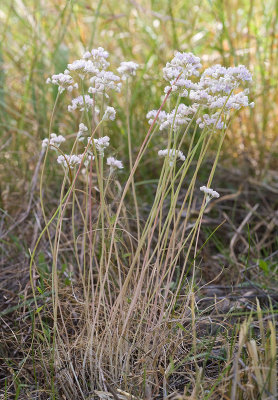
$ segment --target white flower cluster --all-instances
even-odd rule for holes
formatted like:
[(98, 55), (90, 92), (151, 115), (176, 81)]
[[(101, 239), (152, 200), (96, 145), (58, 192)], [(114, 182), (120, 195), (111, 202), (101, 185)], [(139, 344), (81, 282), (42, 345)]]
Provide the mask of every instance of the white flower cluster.
[(59, 155), (57, 159), (58, 164), (62, 164), (66, 169), (68, 166), (73, 167), (80, 164), (83, 157), (83, 154), (78, 154), (80, 155)]
[(82, 154), (74, 155), (59, 155), (57, 159), (57, 163), (61, 165), (66, 169), (69, 167), (72, 168), (76, 166), (81, 164), (82, 158), (84, 161), (84, 166), (87, 167), (88, 167), (90, 161), (93, 160), (94, 160), (94, 156), (89, 154), (86, 154), (85, 157), (83, 152)]
[(199, 70), (202, 66), (200, 62), (200, 58), (195, 56), (191, 53), (186, 53), (176, 52), (174, 57), (171, 62), (166, 64), (166, 66), (163, 70), (164, 79), (170, 82), (171, 86), (167, 86), (165, 89), (166, 94), (172, 87), (172, 92), (179, 91), (181, 96), (186, 96), (189, 94), (187, 89), (191, 89), (194, 85), (188, 78), (192, 76), (199, 76)]
[(115, 120), (116, 115), (116, 111), (113, 107), (107, 106), (107, 107), (104, 113), (103, 118), (104, 121), (111, 120)]
[(213, 198), (219, 198), (220, 196), (220, 194), (216, 191), (215, 191), (212, 189), (205, 186), (201, 186), (203, 187), (200, 187), (200, 191), (204, 192), (206, 196), (206, 200), (207, 202), (211, 200)]
[[(241, 84), (252, 82), (252, 76), (249, 70), (245, 66), (241, 65), (227, 68), (217, 64), (204, 70), (201, 76), (199, 71), (201, 67), (200, 59), (191, 53), (183, 53), (177, 52), (171, 62), (166, 64), (166, 66), (163, 70), (164, 78), (172, 84), (164, 89), (166, 94), (171, 87), (173, 92), (178, 91), (179, 95), (183, 97), (188, 97), (192, 102), (191, 107), (181, 103), (176, 113), (174, 109), (169, 113), (162, 111), (156, 120), (161, 130), (171, 127), (175, 130), (180, 126), (188, 124), (192, 117), (198, 109), (202, 110), (206, 109), (206, 112), (197, 119), (197, 123), (201, 128), (218, 129), (226, 128), (223, 119), (223, 115), (228, 114), (231, 109), (238, 110), (244, 107), (254, 107), (254, 102), (250, 103), (248, 97), (249, 89), (240, 90)], [(150, 124), (152, 124), (157, 113), (155, 109), (146, 114)], [(194, 82), (190, 79), (200, 76), (199, 80)]]
[(110, 138), (107, 136), (105, 136), (98, 139), (93, 139), (97, 150), (101, 156), (104, 156), (104, 150), (109, 146), (110, 142)]
[(106, 69), (108, 68), (110, 64), (107, 60), (107, 59), (109, 55), (110, 54), (101, 47), (96, 48), (98, 49), (94, 49), (90, 52), (88, 51), (84, 53), (83, 58), (83, 59), (90, 60), (92, 61), (96, 68), (101, 69)]
[(58, 137), (55, 133), (51, 133), (50, 136), (50, 140), (47, 138), (43, 139), (42, 144), (42, 149), (48, 148), (47, 147), (49, 142), (49, 146), (53, 145), (54, 146), (58, 147), (66, 140), (62, 135), (58, 135)]
[(160, 150), (158, 151), (158, 155), (161, 157), (168, 157), (169, 159), (169, 165), (172, 166), (174, 165), (174, 161), (178, 158), (182, 161), (185, 161), (185, 157), (182, 151), (173, 149), (163, 149), (165, 150)]
[(207, 114), (202, 115), (202, 117), (198, 118), (196, 121), (196, 122), (202, 130), (204, 127), (211, 128), (209, 127), (214, 128), (221, 130), (226, 126), (222, 120), (221, 121), (220, 113), (218, 112), (215, 113), (211, 115)]
[(125, 80), (128, 78), (136, 75), (136, 71), (139, 67), (140, 66), (136, 63), (131, 61), (127, 62), (122, 62), (121, 61), (120, 66), (117, 70), (120, 75), (121, 75), (123, 80)]
[(88, 130), (88, 129), (85, 125), (84, 123), (80, 123), (79, 126), (79, 130), (77, 134), (78, 141), (83, 142), (85, 138), (84, 136), (85, 132), (89, 131)]
[(46, 83), (49, 84), (53, 84), (58, 85), (58, 92), (61, 93), (65, 90), (66, 90), (71, 93), (74, 88), (78, 88), (78, 84), (73, 82), (75, 81), (73, 79), (67, 72), (69, 71), (65, 71), (65, 73), (53, 74), (51, 78), (47, 78)]
[[(166, 111), (161, 111), (158, 117), (157, 121), (160, 130), (164, 130), (172, 126), (174, 131), (177, 131), (181, 127), (187, 125), (190, 121), (193, 115), (196, 113), (197, 109), (195, 105), (191, 106), (187, 106), (184, 104), (180, 104), (177, 110), (173, 110), (169, 113), (164, 112)], [(157, 110), (153, 110), (147, 113), (147, 117), (149, 120), (148, 122), (151, 126), (157, 113)]]
[(116, 92), (120, 92), (122, 83), (118, 83), (119, 80), (120, 82), (120, 77), (115, 75), (113, 72), (109, 71), (103, 71), (105, 70), (101, 71), (90, 79), (90, 84), (94, 86), (89, 87), (88, 91), (89, 93), (98, 94), (104, 94), (107, 98), (109, 97), (106, 91), (115, 90)]
[[(157, 114), (158, 110), (152, 110), (147, 113), (146, 118), (148, 119), (148, 123), (151, 125), (152, 125), (154, 121)], [(160, 125), (164, 123), (167, 119), (167, 115), (168, 115), (165, 111), (161, 110), (157, 118), (156, 122)]]
[(97, 75), (101, 70), (105, 70), (110, 64), (106, 60), (110, 54), (102, 48), (100, 46), (98, 49), (94, 49), (90, 52), (84, 52), (83, 59), (79, 59), (70, 64), (68, 64), (67, 69), (68, 73), (77, 74), (80, 79), (84, 80), (86, 76), (90, 76)]
[[(94, 104), (94, 102), (92, 98), (88, 95), (85, 95), (83, 99), (83, 96), (79, 96), (73, 99), (71, 105), (68, 106), (68, 111), (70, 112), (74, 111), (78, 109), (83, 112), (86, 108), (87, 111), (89, 111), (89, 109), (93, 108)], [(85, 100), (85, 105), (84, 103)]]
[[(47, 83), (52, 83), (58, 85), (58, 89), (61, 93), (65, 90), (71, 92), (74, 88), (78, 88), (78, 81), (88, 80), (84, 85), (82, 81), (82, 89), (89, 82), (87, 93), (86, 92), (72, 99), (67, 111), (72, 112), (77, 110), (88, 112), (93, 109), (93, 117), (100, 112), (96, 104), (98, 100), (98, 94), (108, 97), (108, 93), (113, 90), (119, 93), (122, 85), (121, 78), (124, 80), (135, 75), (139, 65), (131, 61), (121, 63), (118, 69), (120, 76), (115, 75), (112, 71), (107, 70), (110, 64), (108, 61), (109, 53), (101, 47), (99, 47), (90, 51), (86, 51), (81, 59), (76, 60), (68, 64), (64, 73), (59, 74), (47, 79)], [(88, 166), (89, 162), (94, 159), (92, 148), (90, 145), (86, 154), (58, 155), (57, 162), (65, 168), (71, 168), (80, 164), (83, 158), (84, 166)], [(106, 149), (110, 143), (110, 139), (107, 135), (97, 139), (93, 139), (93, 145), (102, 158)], [(101, 121), (114, 121), (116, 117), (116, 111), (113, 107), (107, 106), (101, 116)], [(47, 147), (48, 143), (59, 147), (61, 143), (65, 140), (62, 136), (58, 136), (52, 133), (50, 140), (44, 139), (42, 145), (43, 149)], [(113, 157), (108, 157), (106, 165), (110, 166), (110, 171), (123, 168), (123, 163)], [(77, 141), (83, 142), (88, 132), (88, 128), (84, 123), (80, 123), (77, 134)], [(91, 146), (91, 138), (88, 138), (88, 142)]]
[(169, 127), (173, 127), (174, 131), (175, 131), (180, 127), (187, 125), (197, 110), (194, 106), (187, 106), (181, 103), (178, 107), (177, 111), (173, 110), (169, 113), (167, 115), (166, 119), (160, 126), (160, 130), (162, 130)]
[(84, 80), (87, 75), (90, 76), (97, 74), (99, 71), (91, 60), (85, 61), (87, 60), (81, 59), (79, 60), (75, 60), (72, 64), (68, 64), (67, 68), (69, 72), (73, 74), (77, 74), (81, 80)]
[(110, 172), (111, 174), (114, 170), (118, 169), (122, 169), (124, 168), (123, 165), (122, 161), (118, 160), (113, 157), (108, 157), (107, 160), (107, 165), (110, 166)]
[(189, 98), (195, 102), (204, 105), (211, 110), (222, 109), (224, 106), (224, 113), (232, 109), (239, 109), (242, 107), (253, 107), (254, 103), (249, 103), (248, 97), (249, 91), (248, 89), (234, 93), (244, 82), (251, 82), (252, 78), (251, 74), (245, 66), (241, 65), (237, 67), (232, 67), (226, 68), (218, 64), (206, 69), (202, 74), (200, 80), (196, 86), (190, 91)]
[[(106, 70), (110, 64), (107, 60), (110, 54), (101, 47), (84, 52), (82, 59), (75, 60), (67, 65), (67, 69), (62, 73), (55, 75), (47, 79), (47, 83), (52, 83), (58, 85), (58, 91), (61, 93), (66, 90), (70, 92), (75, 88), (79, 88), (78, 81), (87, 79), (89, 83), (87, 92), (72, 99), (71, 104), (68, 105), (68, 111), (71, 112), (78, 110), (88, 112), (93, 109), (94, 111), (94, 116), (100, 112), (96, 104), (98, 99), (94, 96), (97, 94), (103, 95), (108, 98), (108, 93), (112, 90), (120, 93), (122, 85), (121, 77), (124, 81), (127, 77), (135, 75), (139, 65), (131, 61), (121, 63), (118, 69), (120, 76), (116, 75), (111, 71)], [(113, 107), (107, 107), (101, 117), (103, 121), (115, 120), (116, 112)], [(81, 128), (78, 133), (78, 140), (83, 142), (84, 138), (83, 133), (86, 131)]]

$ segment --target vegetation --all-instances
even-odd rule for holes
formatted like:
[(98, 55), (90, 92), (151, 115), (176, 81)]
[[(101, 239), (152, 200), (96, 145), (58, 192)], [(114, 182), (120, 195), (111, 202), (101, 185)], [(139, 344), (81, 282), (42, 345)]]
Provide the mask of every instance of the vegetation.
[(0, 167), (1, 255), (0, 288), (1, 292), (0, 399), (269, 399), (277, 399), (277, 272), (278, 266), (277, 211), (278, 201), (277, 158), (278, 150), (277, 129), (278, 1), (234, 0), (196, 1), (131, 1), (2, 0), (0, 7), (0, 87), (1, 163)]

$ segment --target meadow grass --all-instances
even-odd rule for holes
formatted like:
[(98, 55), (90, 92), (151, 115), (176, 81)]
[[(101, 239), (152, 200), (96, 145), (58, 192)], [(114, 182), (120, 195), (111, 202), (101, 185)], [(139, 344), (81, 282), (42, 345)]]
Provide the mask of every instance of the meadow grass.
[[(129, 1), (121, 3), (112, 1), (52, 1), (2, 0), (0, 7), (1, 30), (0, 61), (1, 171), (1, 287), (3, 294), (0, 315), (2, 323), (1, 344), (0, 394), (2, 399), (94, 399), (166, 398), (181, 399), (275, 399), (277, 395), (276, 340), (277, 300), (277, 174), (277, 30), (278, 1), (239, 1), (174, 2), (170, 1)], [(246, 108), (235, 113), (226, 130), (210, 134), (201, 130), (193, 123), (178, 137), (171, 126), (167, 134), (147, 125), (146, 114), (150, 109), (177, 110), (180, 98), (170, 95), (164, 105), (162, 67), (173, 58), (175, 50), (191, 52), (200, 57), (205, 68), (219, 62), (225, 66), (244, 64), (252, 71), (253, 79), (249, 97), (255, 101), (255, 109)], [(116, 121), (105, 123), (84, 111), (82, 115), (92, 137), (109, 134), (112, 154), (123, 160), (124, 169), (120, 174), (110, 173), (93, 145), (94, 163), (72, 169), (58, 166), (51, 150), (41, 151), (41, 141), (53, 131), (68, 138), (60, 151), (68, 154), (81, 146), (75, 139), (81, 115), (65, 112), (70, 99), (62, 94), (57, 97), (57, 87), (46, 85), (46, 78), (65, 69), (67, 65), (87, 50), (100, 46), (108, 50), (113, 71), (122, 61), (131, 60), (140, 65), (135, 77), (124, 86), (121, 95), (111, 93), (109, 102), (117, 111)], [(157, 150), (169, 147), (171, 141), (176, 149), (187, 150), (184, 164), (175, 159), (173, 169), (167, 155), (163, 162), (157, 158)], [(207, 203), (196, 187), (205, 183), (211, 186), (212, 180), (222, 196)]]

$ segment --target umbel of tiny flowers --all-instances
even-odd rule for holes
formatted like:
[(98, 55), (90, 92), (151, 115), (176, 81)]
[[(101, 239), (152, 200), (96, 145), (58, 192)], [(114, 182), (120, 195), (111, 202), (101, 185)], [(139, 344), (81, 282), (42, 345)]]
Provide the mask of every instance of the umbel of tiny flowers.
[[(162, 110), (161, 110), (157, 118), (156, 123), (161, 126), (167, 119), (168, 113)], [(158, 112), (158, 110), (150, 110), (146, 115), (146, 117), (148, 120), (149, 125), (152, 125)]]
[[(85, 95), (83, 99), (83, 96), (79, 96), (73, 99), (72, 100), (72, 104), (68, 106), (68, 111), (70, 112), (74, 111), (78, 109), (83, 112), (85, 108), (87, 112), (88, 111), (94, 106), (94, 102), (92, 98), (88, 95)], [(85, 103), (84, 105), (84, 101), (85, 99)]]
[(160, 150), (158, 151), (158, 155), (161, 157), (169, 157), (169, 165), (171, 168), (174, 164), (175, 159), (178, 158), (182, 161), (185, 161), (185, 157), (182, 151), (173, 149), (163, 149), (165, 150)]
[[(194, 85), (189, 78), (192, 76), (199, 76), (199, 70), (202, 66), (200, 62), (200, 58), (195, 56), (191, 53), (186, 53), (176, 52), (174, 57), (171, 62), (166, 64), (166, 66), (163, 70), (164, 79), (170, 82), (171, 86), (167, 86), (165, 89), (165, 93), (167, 93), (171, 87), (173, 92), (178, 91), (181, 96), (188, 96), (188, 90), (186, 89), (191, 89)], [(180, 78), (177, 80), (178, 76)]]
[(201, 186), (200, 189), (200, 191), (204, 192), (206, 197), (206, 203), (207, 203), (213, 198), (219, 198), (220, 196), (220, 194), (216, 191), (215, 191), (212, 189), (205, 186)]
[(220, 109), (225, 106), (224, 112), (227, 112), (232, 109), (238, 109), (249, 106), (253, 107), (255, 103), (249, 103), (248, 97), (249, 91), (248, 89), (234, 93), (234, 90), (238, 90), (239, 87), (246, 82), (248, 83), (252, 81), (252, 75), (245, 66), (241, 65), (227, 68), (217, 64), (206, 69), (201, 75), (200, 80), (190, 92), (189, 98), (199, 104), (201, 104), (212, 110)]
[(117, 169), (122, 169), (124, 168), (123, 165), (122, 161), (118, 160), (113, 157), (108, 157), (107, 160), (107, 165), (110, 166), (110, 173), (114, 172)]
[(139, 67), (139, 65), (137, 63), (130, 61), (126, 62), (122, 62), (120, 63), (120, 67), (117, 68), (118, 73), (121, 75), (123, 81), (124, 80), (128, 79), (128, 78), (136, 75), (136, 71)]
[(107, 98), (109, 97), (107, 93), (108, 91), (113, 90), (117, 92), (120, 92), (122, 84), (117, 82), (119, 82), (120, 81), (120, 77), (114, 74), (114, 73), (110, 71), (106, 71), (102, 70), (98, 74), (94, 76), (90, 79), (90, 84), (93, 85), (89, 87), (88, 91), (89, 93), (98, 94), (104, 94)]
[[(109, 146), (110, 142), (110, 138), (107, 136), (105, 136), (98, 139), (93, 139), (94, 141), (95, 146), (97, 150), (98, 151), (100, 156), (104, 156), (104, 150)], [(89, 139), (90, 141), (90, 138)]]
[(61, 143), (65, 142), (66, 139), (61, 135), (58, 135), (58, 137), (55, 133), (51, 133), (50, 137), (50, 141), (48, 138), (43, 139), (42, 143), (42, 147), (43, 151), (48, 145), (48, 141), (49, 143), (50, 149), (51, 147), (52, 146), (56, 146), (53, 148), (55, 151), (55, 147), (58, 147), (62, 144)]
[(99, 72), (99, 71), (91, 61), (87, 61), (83, 59), (79, 59), (81, 60), (76, 60), (72, 63), (67, 65), (67, 68), (69, 72), (70, 73), (74, 76), (76, 75), (82, 80), (84, 80), (87, 74), (92, 75), (93, 75)]
[(191, 121), (193, 115), (196, 113), (197, 109), (195, 106), (187, 106), (184, 104), (180, 104), (177, 110), (173, 110), (169, 113), (167, 113), (166, 118), (166, 120), (160, 124), (160, 130), (167, 128), (172, 126), (174, 131), (177, 131), (180, 127), (185, 126)]
[(88, 129), (85, 125), (84, 123), (80, 123), (79, 126), (79, 130), (77, 134), (78, 141), (82, 142), (83, 140), (84, 142), (85, 137), (83, 136)]
[(67, 169), (68, 167), (72, 168), (77, 165), (81, 165), (80, 164), (83, 158), (84, 163), (85, 167), (87, 167), (90, 161), (95, 159), (94, 158), (92, 155), (87, 154), (86, 153), (85, 158), (83, 152), (82, 154), (74, 155), (59, 155), (57, 159), (57, 163), (61, 165), (65, 168)]
[(75, 155), (68, 155), (64, 154), (66, 155), (59, 155), (57, 159), (57, 163), (62, 165), (64, 168), (68, 168), (68, 166), (72, 168), (73, 167), (80, 164), (83, 156), (83, 154)]
[(112, 121), (115, 120), (116, 114), (116, 110), (112, 107), (108, 106), (105, 111), (102, 119), (105, 121), (112, 120)]
[(101, 47), (96, 48), (98, 49), (94, 49), (90, 51), (86, 51), (83, 55), (83, 59), (92, 61), (96, 68), (100, 69), (104, 69), (108, 68), (110, 64), (106, 59), (107, 59), (109, 55), (110, 54)]
[(74, 88), (78, 88), (78, 84), (74, 82), (73, 78), (69, 75), (68, 71), (66, 70), (64, 73), (54, 74), (51, 78), (47, 78), (46, 83), (48, 84), (52, 83), (53, 84), (58, 85), (58, 92), (61, 93), (65, 90), (66, 90), (71, 93)]
[(221, 120), (220, 116), (220, 112), (216, 112), (216, 113), (209, 115), (210, 114), (205, 114), (201, 117), (196, 120), (196, 122), (202, 130), (205, 127), (209, 128), (218, 129), (220, 130), (227, 127), (226, 126), (225, 123)]
[[(183, 126), (185, 126), (191, 121), (192, 117), (197, 111), (197, 107), (195, 105), (189, 106), (184, 105), (186, 104), (180, 104), (177, 110), (173, 109), (170, 113), (164, 112), (166, 111), (161, 111), (157, 119), (157, 124), (159, 125), (159, 129), (162, 130), (166, 129), (172, 126), (173, 130), (176, 131)], [(148, 112), (146, 116), (149, 120), (148, 122), (150, 125), (153, 123), (154, 119), (157, 114), (158, 110), (153, 110)]]
[[(193, 82), (191, 77), (199, 77), (201, 65), (199, 58), (190, 53), (183, 53), (177, 52), (171, 62), (166, 64), (166, 66), (163, 70), (164, 78), (172, 84), (164, 89), (167, 94), (171, 88), (173, 92), (178, 92), (180, 96), (188, 96), (193, 103), (190, 107), (180, 104), (177, 110), (173, 110), (168, 113), (161, 111), (157, 118), (157, 123), (161, 131), (162, 130), (171, 126), (176, 131), (180, 126), (185, 125), (192, 119), (192, 115), (198, 110), (201, 110), (197, 123), (201, 128), (216, 129), (222, 129), (226, 127), (224, 121), (231, 110), (238, 110), (244, 107), (253, 107), (254, 103), (248, 100), (249, 89), (240, 90), (241, 85), (252, 82), (252, 76), (249, 70), (245, 66), (241, 65), (227, 68), (218, 64), (204, 70), (198, 81)], [(156, 109), (148, 113), (149, 124), (152, 124), (157, 114)], [(202, 109), (206, 109), (206, 114), (202, 115)]]

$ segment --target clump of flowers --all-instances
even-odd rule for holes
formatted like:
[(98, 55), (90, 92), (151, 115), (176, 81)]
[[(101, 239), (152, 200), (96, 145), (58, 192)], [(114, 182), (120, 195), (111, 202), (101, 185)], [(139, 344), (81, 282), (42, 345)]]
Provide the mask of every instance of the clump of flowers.
[(90, 79), (90, 84), (93, 85), (89, 87), (88, 92), (94, 94), (102, 94), (106, 96), (104, 97), (109, 97), (107, 93), (108, 91), (113, 90), (117, 92), (120, 92), (122, 83), (117, 83), (120, 81), (120, 77), (115, 75), (113, 72), (109, 71), (103, 71), (105, 70), (101, 71)]
[(66, 90), (71, 93), (74, 88), (78, 89), (78, 83), (74, 82), (73, 78), (68, 74), (68, 71), (63, 72), (65, 73), (54, 74), (51, 78), (47, 78), (46, 83), (49, 84), (53, 84), (58, 85), (58, 92), (61, 93)]
[(94, 102), (92, 98), (88, 95), (87, 94), (83, 97), (84, 96), (79, 96), (73, 99), (71, 105), (68, 106), (68, 111), (71, 112), (77, 110), (84, 111), (84, 110), (88, 111), (94, 107)]
[(165, 149), (163, 150), (159, 150), (158, 153), (159, 156), (169, 158), (169, 165), (172, 166), (174, 165), (174, 162), (177, 158), (182, 161), (185, 161), (185, 157), (182, 151), (173, 149)]
[[(159, 126), (160, 126), (165, 123), (167, 119), (168, 113), (162, 110), (161, 110), (159, 114), (158, 115), (157, 120), (156, 120)], [(158, 112), (158, 110), (152, 110), (147, 113), (146, 118), (148, 119), (148, 123), (151, 125), (152, 125)]]
[(90, 51), (85, 52), (83, 56), (83, 59), (90, 60), (92, 61), (96, 68), (97, 68), (100, 70), (104, 70), (108, 68), (110, 64), (107, 60), (108, 56), (109, 58), (109, 53), (102, 48), (103, 47), (99, 47), (96, 49), (94, 49)]
[(110, 138), (107, 136), (105, 136), (98, 139), (94, 139), (94, 143), (96, 148), (100, 155), (100, 156), (104, 156), (104, 150), (109, 146), (110, 142)]
[(202, 66), (200, 62), (200, 58), (195, 56), (191, 53), (186, 53), (176, 52), (174, 57), (166, 66), (163, 70), (164, 79), (168, 81), (172, 85), (165, 88), (165, 93), (167, 93), (171, 87), (173, 92), (178, 91), (182, 97), (186, 97), (189, 94), (187, 89), (191, 89), (194, 85), (190, 78), (195, 76), (198, 77), (200, 73), (199, 74), (199, 70)]
[(200, 191), (205, 193), (206, 199), (206, 203), (207, 203), (213, 198), (219, 198), (220, 196), (220, 194), (216, 191), (212, 190), (214, 189), (209, 188), (206, 186), (202, 186), (201, 188), (200, 186)]
[(115, 120), (116, 114), (116, 110), (112, 107), (108, 106), (105, 111), (103, 116), (103, 120), (106, 121), (111, 120), (111, 121)]
[[(171, 84), (164, 89), (167, 94), (171, 88), (172, 93), (177, 92), (180, 97), (186, 97), (193, 103), (189, 106), (181, 103), (178, 108), (166, 113), (161, 111), (157, 119), (160, 130), (171, 127), (176, 131), (179, 127), (186, 126), (194, 114), (199, 110), (200, 115), (196, 122), (202, 130), (205, 128), (211, 130), (217, 129), (222, 130), (225, 126), (225, 120), (231, 110), (238, 110), (244, 107), (253, 107), (254, 103), (249, 101), (248, 94), (250, 93), (248, 88), (241, 90), (241, 86), (252, 81), (252, 76), (249, 70), (245, 66), (241, 65), (227, 68), (217, 64), (206, 69), (200, 74), (201, 67), (200, 58), (195, 56), (191, 53), (183, 53), (177, 52), (171, 62), (167, 63), (163, 71), (164, 78)], [(146, 114), (151, 125), (158, 111), (154, 110)]]
[(55, 133), (51, 133), (50, 136), (50, 140), (47, 138), (43, 139), (42, 144), (42, 149), (48, 148), (47, 147), (49, 143), (49, 147), (54, 146), (55, 146), (54, 148), (55, 150), (55, 147), (59, 147), (61, 144), (61, 143), (65, 142), (66, 139), (61, 135), (56, 135)]
[[(170, 131), (170, 148), (174, 138), (175, 148), (178, 136), (182, 129), (189, 127), (196, 116), (196, 125), (201, 129), (210, 132), (226, 129), (226, 122), (232, 110), (238, 110), (244, 107), (253, 107), (253, 103), (249, 101), (249, 89), (241, 86), (252, 81), (251, 72), (243, 65), (227, 68), (218, 64), (201, 71), (202, 67), (200, 58), (191, 53), (176, 52), (172, 60), (168, 62), (163, 70), (163, 75), (168, 84), (165, 90), (166, 96), (178, 94), (178, 98), (174, 109), (168, 111), (160, 110), (153, 110), (147, 113), (148, 122), (152, 125), (155, 121), (160, 131)], [(122, 85), (121, 80), (125, 80), (136, 75), (139, 65), (132, 61), (121, 62), (117, 69), (119, 76), (108, 70), (110, 65), (108, 61), (109, 53), (101, 47), (86, 52), (81, 59), (76, 60), (69, 64), (64, 72), (47, 79), (47, 83), (58, 85), (59, 94), (65, 91), (70, 92), (81, 87), (82, 91), (77, 97), (73, 98), (68, 106), (68, 112), (81, 111), (83, 120), (85, 113), (88, 123), (92, 120), (97, 127), (105, 121), (114, 121), (116, 117), (116, 112), (114, 108), (105, 104), (105, 98), (108, 98), (111, 91), (120, 92)], [(107, 135), (96, 139), (92, 130), (92, 139), (88, 137), (88, 143), (83, 154), (59, 156), (57, 161), (65, 167), (79, 165), (84, 156), (84, 164), (93, 159), (92, 149), (91, 145), (95, 146), (98, 156), (103, 157), (110, 143), (110, 139)], [(172, 167), (177, 160), (185, 162), (185, 156), (182, 151), (174, 148), (159, 150), (158, 155), (166, 158)], [(49, 144), (58, 147), (65, 140), (61, 135), (51, 134), (50, 141), (45, 138), (41, 146), (45, 149)], [(80, 122), (76, 141), (84, 142), (85, 137), (91, 127)], [(123, 168), (122, 162), (112, 157), (108, 157), (107, 161), (110, 171)], [(203, 186), (200, 190), (205, 193), (208, 199), (219, 196), (217, 192)], [(185, 103), (181, 102), (181, 98), (186, 98)]]
[(136, 72), (139, 67), (140, 66), (136, 63), (131, 61), (127, 62), (121, 62), (120, 66), (117, 70), (118, 72), (121, 76), (123, 80), (129, 79), (128, 78), (136, 75)]
[(216, 113), (210, 115), (208, 114), (203, 114), (202, 117), (198, 118), (196, 121), (196, 122), (199, 126), (202, 129), (206, 127), (209, 128), (215, 128), (220, 130), (227, 126), (225, 124), (221, 119), (220, 116), (220, 112), (216, 112)]
[[(72, 99), (68, 107), (68, 112), (80, 111), (87, 114), (88, 124), (90, 120), (89, 113), (98, 127), (103, 121), (114, 121), (116, 117), (116, 110), (110, 106), (103, 107), (103, 103), (100, 108), (97, 104), (99, 100), (97, 95), (102, 95), (99, 102), (103, 102), (104, 97), (108, 98), (109, 91), (121, 92), (121, 78), (124, 80), (130, 76), (134, 76), (139, 65), (133, 62), (123, 62), (118, 69), (120, 76), (116, 75), (111, 71), (106, 70), (110, 64), (108, 61), (109, 53), (101, 47), (99, 47), (90, 51), (86, 51), (81, 59), (76, 60), (68, 64), (64, 72), (47, 79), (47, 83), (52, 83), (59, 86), (59, 94), (66, 90), (70, 92), (75, 88), (82, 88), (82, 93)], [(58, 157), (57, 162), (65, 168), (72, 168), (80, 164), (83, 159), (85, 167), (94, 159), (92, 148), (92, 143), (100, 157), (104, 157), (105, 150), (109, 147), (110, 139), (107, 135), (99, 138), (88, 138), (88, 143), (83, 153), (67, 155), (61, 154)], [(79, 126), (76, 138), (78, 142), (84, 142), (85, 137), (90, 128), (82, 122)], [(106, 165), (110, 166), (110, 171), (123, 168), (122, 162), (112, 157), (108, 157)], [(54, 145), (58, 148), (65, 139), (61, 136), (55, 134), (51, 134), (50, 145)], [(42, 146), (44, 149), (48, 144), (48, 139), (44, 139)], [(103, 110), (99, 118), (100, 110)], [(91, 132), (93, 137), (95, 132)]]
[(122, 161), (118, 160), (113, 157), (108, 157), (107, 160), (107, 165), (110, 166), (110, 173), (114, 172), (117, 169), (122, 169), (124, 168), (123, 165)]
[(80, 164), (82, 160), (83, 156), (83, 154), (75, 155), (68, 155), (64, 154), (66, 155), (59, 155), (57, 159), (58, 164), (61, 164), (64, 168), (73, 167)]

